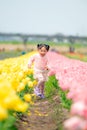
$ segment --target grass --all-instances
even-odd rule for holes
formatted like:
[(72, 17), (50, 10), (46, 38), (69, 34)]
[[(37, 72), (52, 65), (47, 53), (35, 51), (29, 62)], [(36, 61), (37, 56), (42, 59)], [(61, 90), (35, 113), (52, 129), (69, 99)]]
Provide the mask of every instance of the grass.
[[(44, 43), (45, 45), (45, 43), (51, 45), (51, 46), (54, 45), (63, 46), (67, 46), (71, 45), (77, 48), (79, 47), (86, 46), (87, 48), (87, 44), (86, 43), (76, 42), (72, 44), (69, 42), (63, 43), (65, 42), (60, 42), (46, 41), (42, 41), (38, 40), (40, 41), (29, 41), (25, 44), (29, 44), (33, 45), (31, 44), (35, 45), (40, 43)], [(23, 42), (19, 41), (0, 41), (0, 44), (23, 44)]]
[(52, 113), (52, 117), (55, 122), (56, 120), (56, 129), (54, 130), (63, 130), (63, 123), (66, 118), (67, 120), (68, 112), (70, 109), (71, 105), (71, 101), (66, 98), (66, 92), (62, 91), (58, 84), (58, 82), (55, 77), (56, 76), (50, 76), (48, 80), (45, 85), (46, 85), (45, 90), (45, 94), (47, 99), (50, 101), (51, 105), (51, 110), (52, 108), (54, 112)]
[(2, 60), (8, 58), (18, 57), (18, 56), (22, 55), (22, 52), (20, 51), (7, 51), (3, 52), (0, 52), (0, 60)]

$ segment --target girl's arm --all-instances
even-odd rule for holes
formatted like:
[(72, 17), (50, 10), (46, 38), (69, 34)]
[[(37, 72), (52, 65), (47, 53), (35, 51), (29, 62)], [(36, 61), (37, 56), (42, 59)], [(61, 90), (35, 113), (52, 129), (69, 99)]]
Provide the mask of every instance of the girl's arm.
[(30, 57), (28, 63), (28, 67), (29, 69), (32, 65), (35, 59), (35, 55), (34, 55)]

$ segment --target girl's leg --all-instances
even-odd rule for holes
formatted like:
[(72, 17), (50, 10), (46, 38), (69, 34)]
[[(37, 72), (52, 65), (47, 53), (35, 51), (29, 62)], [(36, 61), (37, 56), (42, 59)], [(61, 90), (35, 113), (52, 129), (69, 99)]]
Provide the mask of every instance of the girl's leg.
[(39, 83), (35, 89), (34, 91), (36, 95), (42, 97), (40, 98), (44, 98), (44, 87), (45, 81), (41, 82), (39, 82)]
[(34, 77), (35, 76), (36, 79), (37, 77), (38, 83), (36, 87), (35, 87), (34, 91), (37, 96), (41, 96), (44, 92), (44, 86), (46, 75), (45, 77), (44, 73), (35, 73)]
[(44, 95), (44, 88), (45, 82), (42, 82), (41, 87), (40, 85), (41, 94)]
[(44, 87), (45, 83), (44, 81), (40, 87), (41, 95), (40, 97), (42, 98), (46, 98), (44, 96), (44, 89), (45, 85)]
[(38, 82), (38, 83), (34, 90), (34, 92), (37, 96), (41, 96), (41, 95), (43, 91), (43, 88), (44, 84), (43, 86), (44, 82), (41, 80), (39, 81)]

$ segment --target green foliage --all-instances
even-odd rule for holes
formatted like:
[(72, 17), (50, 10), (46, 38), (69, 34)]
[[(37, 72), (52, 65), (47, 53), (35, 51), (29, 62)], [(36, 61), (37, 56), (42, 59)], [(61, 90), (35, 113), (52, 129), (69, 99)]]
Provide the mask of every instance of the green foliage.
[[(33, 88), (28, 86), (28, 84), (26, 84), (24, 89), (21, 91), (17, 93), (22, 100), (24, 100), (24, 95), (28, 93), (30, 94), (33, 93)], [(33, 75), (34, 74), (31, 74), (26, 77), (29, 77), (31, 80), (32, 82), (34, 80)]]
[(28, 88), (30, 87), (26, 84), (24, 89), (21, 91), (17, 93), (20, 98), (24, 101), (24, 95), (27, 93), (32, 93), (33, 92), (33, 88)]
[(4, 51), (0, 52), (0, 60), (8, 58), (12, 57), (10, 58), (21, 56), (22, 55), (20, 51)]
[(10, 41), (0, 41), (0, 44), (21, 44), (23, 42), (17, 41), (12, 41), (14, 40)]
[[(63, 111), (65, 107), (69, 112), (71, 105), (72, 101), (67, 99), (66, 96), (67, 92), (64, 92), (60, 87), (58, 83), (58, 81), (55, 76), (50, 76), (48, 80), (45, 85), (46, 85), (45, 90), (46, 97), (47, 97), (52, 104), (53, 108), (54, 114), (52, 115), (54, 120), (56, 121), (56, 129), (54, 130), (63, 130), (63, 121), (67, 118), (64, 116), (64, 112)], [(54, 102), (54, 97), (58, 95), (59, 102), (57, 105), (56, 101), (57, 103), (58, 101), (55, 100)]]
[(4, 120), (0, 122), (0, 130), (17, 130), (16, 125), (15, 127), (16, 119), (13, 115), (9, 115), (8, 119)]
[(50, 76), (48, 80), (45, 84), (46, 85), (45, 90), (46, 97), (49, 98), (54, 95), (55, 95), (55, 94), (57, 90), (58, 85), (57, 84), (57, 79), (56, 81), (55, 76)]
[(62, 88), (59, 88), (59, 92), (62, 103), (63, 107), (68, 109), (69, 111), (72, 103), (72, 101), (67, 99), (66, 96), (67, 92), (64, 92), (60, 89)]
[(68, 54), (64, 55), (71, 59), (81, 60), (82, 61), (87, 62), (87, 55), (74, 54)]
[(53, 95), (58, 94), (60, 97), (62, 104), (63, 107), (68, 109), (69, 110), (71, 106), (72, 102), (71, 100), (68, 100), (66, 96), (67, 92), (63, 91), (58, 84), (58, 82), (56, 78), (54, 77), (56, 76), (50, 76), (47, 82), (46, 81), (45, 93), (47, 98), (51, 98)]
[(26, 75), (33, 81), (34, 79), (33, 74), (28, 74), (30, 75)]

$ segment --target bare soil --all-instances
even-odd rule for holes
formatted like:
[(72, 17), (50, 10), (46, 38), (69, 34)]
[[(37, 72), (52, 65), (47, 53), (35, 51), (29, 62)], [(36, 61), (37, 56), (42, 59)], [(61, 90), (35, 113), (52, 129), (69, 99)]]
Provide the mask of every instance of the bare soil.
[(55, 96), (52, 100), (44, 99), (37, 99), (35, 103), (30, 109), (31, 115), (27, 115), (21, 116), (23, 117), (19, 120), (18, 120), (17, 124), (18, 130), (63, 130), (63, 124), (64, 120), (68, 118), (69, 113), (68, 110), (64, 109), (61, 105), (61, 104), (60, 100), (58, 96)]
[(3, 51), (3, 50), (7, 51), (11, 50), (9, 51), (14, 50), (25, 50), (28, 49), (26, 50), (30, 49), (31, 50), (36, 49), (35, 45), (30, 44), (25, 46), (24, 44), (0, 44), (0, 50)]

